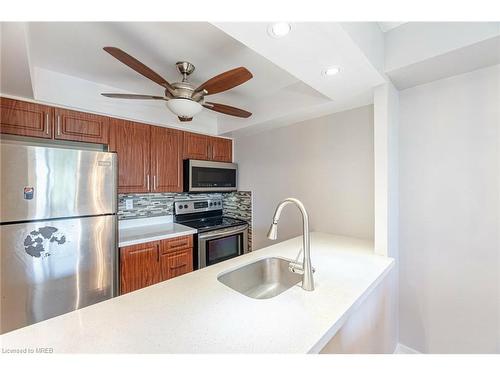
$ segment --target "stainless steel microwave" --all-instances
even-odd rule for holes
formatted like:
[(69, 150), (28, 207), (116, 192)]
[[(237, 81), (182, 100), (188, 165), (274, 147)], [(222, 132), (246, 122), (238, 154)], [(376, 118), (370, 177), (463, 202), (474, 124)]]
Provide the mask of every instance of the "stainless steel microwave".
[(237, 191), (237, 164), (233, 163), (196, 160), (189, 159), (184, 161), (184, 191), (189, 192), (220, 192)]

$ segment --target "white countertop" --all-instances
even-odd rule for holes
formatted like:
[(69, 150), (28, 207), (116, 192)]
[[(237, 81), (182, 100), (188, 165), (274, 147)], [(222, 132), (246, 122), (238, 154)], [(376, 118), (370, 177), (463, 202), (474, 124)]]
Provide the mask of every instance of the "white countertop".
[(180, 236), (191, 235), (197, 233), (196, 229), (172, 222), (172, 216), (162, 216), (158, 217), (138, 219), (121, 220), (119, 223), (119, 247), (127, 246), (142, 243), (177, 237)]
[(311, 248), (312, 262), (315, 269), (315, 292), (306, 292), (298, 285), (273, 298), (262, 300), (250, 299), (217, 281), (217, 275), (263, 257), (276, 256), (295, 258), (301, 245), (301, 236), (125, 295), (50, 319), (0, 336), (2, 349), (52, 347), (55, 353), (62, 352), (107, 353), (113, 352), (134, 353), (317, 353), (335, 334), (353, 309), (364, 300), (392, 268), (393, 259), (373, 254), (373, 244), (367, 241), (316, 232), (311, 234)]

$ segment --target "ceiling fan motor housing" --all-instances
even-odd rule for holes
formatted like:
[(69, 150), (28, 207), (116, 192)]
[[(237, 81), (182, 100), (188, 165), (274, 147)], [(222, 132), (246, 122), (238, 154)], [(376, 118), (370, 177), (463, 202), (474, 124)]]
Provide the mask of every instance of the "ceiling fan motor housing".
[(188, 82), (182, 81), (184, 82), (177, 82), (170, 84), (174, 89), (173, 93), (166, 89), (165, 91), (165, 95), (168, 99), (181, 98), (186, 99), (190, 99), (198, 102), (203, 99), (203, 95), (193, 95), (195, 88)]
[(183, 75), (184, 79), (185, 80), (187, 76), (193, 73), (195, 69), (195, 67), (192, 63), (185, 61), (181, 61), (176, 63), (176, 66), (179, 72)]

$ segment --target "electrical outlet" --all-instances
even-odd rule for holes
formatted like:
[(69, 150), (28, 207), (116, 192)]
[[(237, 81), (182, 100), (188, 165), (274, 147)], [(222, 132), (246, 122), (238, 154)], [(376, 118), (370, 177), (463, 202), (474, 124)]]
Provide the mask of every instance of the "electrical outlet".
[(133, 199), (126, 199), (125, 202), (126, 209), (133, 209)]

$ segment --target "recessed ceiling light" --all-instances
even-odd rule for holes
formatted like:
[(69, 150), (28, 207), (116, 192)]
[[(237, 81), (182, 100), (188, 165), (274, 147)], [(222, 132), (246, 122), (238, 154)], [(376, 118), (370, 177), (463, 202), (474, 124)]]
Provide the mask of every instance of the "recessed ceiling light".
[(340, 72), (340, 68), (336, 66), (334, 66), (326, 69), (323, 73), (324, 75), (328, 76), (332, 76), (338, 74)]
[(289, 23), (285, 22), (276, 22), (278, 23), (271, 24), (268, 28), (268, 33), (271, 37), (276, 38), (280, 38), (286, 36), (291, 30), (291, 26)]

